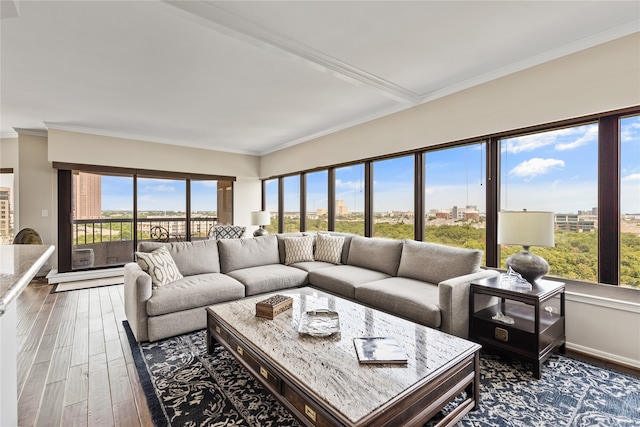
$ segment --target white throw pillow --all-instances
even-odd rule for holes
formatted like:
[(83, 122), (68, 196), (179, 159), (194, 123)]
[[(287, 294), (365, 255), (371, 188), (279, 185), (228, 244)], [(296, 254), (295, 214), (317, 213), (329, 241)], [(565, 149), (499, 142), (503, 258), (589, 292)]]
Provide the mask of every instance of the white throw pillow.
[(316, 245), (314, 257), (316, 261), (321, 261), (336, 264), (341, 264), (342, 253), (345, 237), (343, 236), (335, 236), (319, 233), (316, 238)]
[(285, 249), (285, 265), (301, 262), (314, 261), (313, 245), (314, 241), (314, 236), (303, 236), (301, 237), (288, 237), (284, 239)]
[(180, 279), (183, 277), (171, 255), (166, 247), (162, 247), (150, 252), (136, 252), (137, 263), (143, 270), (151, 276), (153, 288), (157, 288)]

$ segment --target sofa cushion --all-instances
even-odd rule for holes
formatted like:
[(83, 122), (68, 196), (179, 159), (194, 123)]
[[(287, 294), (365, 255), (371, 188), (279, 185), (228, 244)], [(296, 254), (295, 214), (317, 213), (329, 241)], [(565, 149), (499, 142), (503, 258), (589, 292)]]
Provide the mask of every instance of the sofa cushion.
[(166, 247), (174, 260), (181, 274), (184, 276), (209, 273), (220, 273), (218, 246), (216, 241), (208, 240), (201, 240), (199, 241), (170, 243), (148, 242), (140, 242), (138, 245), (138, 250), (144, 252), (150, 252), (160, 247)]
[(354, 237), (358, 237), (356, 235), (352, 234), (337, 232), (330, 232), (328, 233), (332, 236), (341, 236), (345, 238), (343, 245), (341, 261), (342, 264), (347, 264), (351, 241)]
[(350, 265), (337, 265), (335, 266), (317, 269), (309, 272), (309, 283), (323, 290), (348, 297), (352, 299), (355, 297), (355, 288), (364, 283), (375, 281), (390, 277), (390, 275), (381, 272)]
[(314, 261), (310, 262), (303, 262), (291, 264), (290, 266), (293, 267), (300, 269), (307, 272), (313, 271), (317, 269), (335, 266), (335, 265), (336, 264), (319, 261)]
[(155, 316), (200, 307), (204, 307), (221, 302), (245, 297), (245, 289), (243, 285), (231, 277), (218, 273), (209, 273), (200, 275), (188, 276), (162, 287), (153, 290), (152, 296), (147, 300), (146, 307), (148, 316)]
[(343, 247), (345, 239), (345, 236), (332, 236), (327, 234), (319, 233), (316, 238), (315, 255), (314, 253), (315, 260), (335, 264), (341, 264)]
[(218, 246), (221, 272), (226, 274), (235, 270), (271, 264), (278, 264), (280, 260), (276, 235), (268, 235), (266, 236), (256, 237), (244, 239), (238, 239), (218, 240)]
[(167, 248), (163, 246), (151, 252), (136, 252), (137, 263), (145, 272), (151, 276), (152, 284), (153, 288), (157, 288), (166, 285), (183, 277)]
[(348, 264), (385, 273), (394, 277), (397, 273), (403, 246), (403, 242), (398, 240), (385, 239), (379, 238), (367, 238), (356, 236), (352, 238), (348, 258)]
[(411, 240), (404, 240), (402, 254), (397, 275), (436, 284), (451, 278), (473, 273), (479, 271), (482, 260), (483, 251), (479, 250), (466, 249), (425, 242), (419, 242)]
[(294, 263), (303, 262), (314, 261), (314, 252), (313, 247), (315, 236), (302, 236), (300, 237), (288, 237), (284, 239), (285, 253), (285, 265), (289, 265)]
[(393, 277), (386, 279), (364, 284), (355, 289), (355, 300), (411, 320), (429, 327), (438, 328), (441, 324), (441, 313), (439, 305), (439, 295), (438, 286), (417, 280), (399, 277)]
[(280, 264), (266, 265), (235, 270), (227, 274), (242, 283), (245, 287), (245, 292), (247, 296), (305, 285), (307, 282), (308, 273), (300, 269)]

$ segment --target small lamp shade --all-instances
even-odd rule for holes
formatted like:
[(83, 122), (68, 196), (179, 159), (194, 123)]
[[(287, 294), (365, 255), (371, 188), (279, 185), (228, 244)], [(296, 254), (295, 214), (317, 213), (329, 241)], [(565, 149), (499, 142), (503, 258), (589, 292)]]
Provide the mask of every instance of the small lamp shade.
[(260, 226), (269, 225), (271, 220), (270, 217), (270, 213), (267, 211), (256, 211), (251, 213), (251, 219), (252, 225), (256, 225)]
[(543, 211), (503, 211), (498, 213), (498, 244), (520, 245), (525, 247), (534, 246), (539, 246), (554, 247), (554, 213)]

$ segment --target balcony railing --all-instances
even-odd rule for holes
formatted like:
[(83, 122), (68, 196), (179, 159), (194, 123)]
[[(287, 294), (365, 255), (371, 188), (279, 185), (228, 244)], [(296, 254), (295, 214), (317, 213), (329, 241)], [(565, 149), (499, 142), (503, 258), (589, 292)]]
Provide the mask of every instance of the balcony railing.
[(190, 219), (190, 236), (186, 236), (186, 218), (141, 218), (137, 220), (137, 227), (134, 227), (134, 222), (132, 218), (114, 218), (74, 220), (72, 224), (73, 228), (73, 240), (74, 246), (78, 246), (101, 243), (132, 241), (134, 230), (138, 241), (149, 240), (154, 240), (151, 235), (152, 227), (162, 227), (168, 234), (168, 241), (202, 240), (206, 238), (210, 228), (218, 222), (216, 217)]

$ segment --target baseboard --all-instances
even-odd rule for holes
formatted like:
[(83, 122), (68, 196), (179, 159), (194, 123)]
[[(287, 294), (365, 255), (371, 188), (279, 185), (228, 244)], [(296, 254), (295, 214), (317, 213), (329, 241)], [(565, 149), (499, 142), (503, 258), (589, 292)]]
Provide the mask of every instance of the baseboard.
[(63, 283), (68, 282), (105, 278), (124, 275), (124, 267), (119, 267), (115, 268), (84, 271), (60, 273), (56, 270), (51, 270), (46, 277), (49, 284)]
[(633, 369), (640, 370), (640, 361), (605, 352), (591, 348), (567, 342), (565, 347), (569, 350), (588, 356), (599, 359)]

